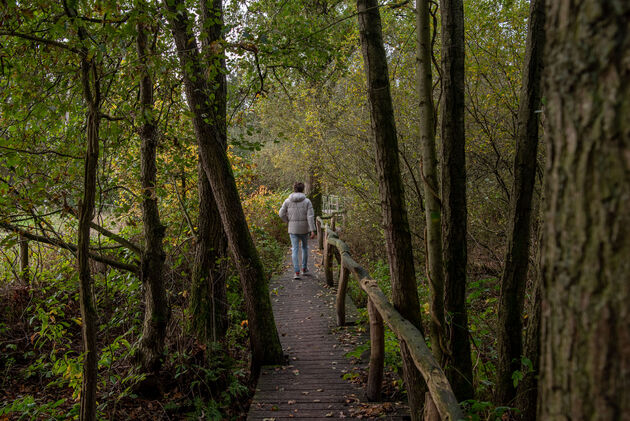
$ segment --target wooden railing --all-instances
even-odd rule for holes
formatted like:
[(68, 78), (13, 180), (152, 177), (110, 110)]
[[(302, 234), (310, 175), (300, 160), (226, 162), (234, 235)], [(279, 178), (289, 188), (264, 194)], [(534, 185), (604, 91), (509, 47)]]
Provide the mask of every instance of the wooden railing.
[[(367, 390), (367, 398), (372, 401), (380, 400), (384, 363), (384, 322), (387, 323), (400, 340), (405, 342), (415, 364), (427, 384), (431, 397), (442, 420), (456, 421), (464, 418), (459, 404), (443, 371), (428, 348), (421, 332), (399, 313), (388, 300), (378, 285), (377, 281), (371, 278), (368, 272), (353, 259), (348, 246), (339, 237), (335, 229), (335, 216), (330, 217), (320, 217), (316, 219), (319, 247), (323, 250), (325, 278), (328, 286), (334, 286), (333, 275), (333, 259), (337, 258), (340, 267), (336, 303), (337, 324), (341, 326), (345, 325), (345, 307), (346, 293), (350, 274), (354, 274), (361, 288), (368, 296), (368, 310), (371, 346)], [(325, 219), (330, 219), (330, 226), (325, 224)]]

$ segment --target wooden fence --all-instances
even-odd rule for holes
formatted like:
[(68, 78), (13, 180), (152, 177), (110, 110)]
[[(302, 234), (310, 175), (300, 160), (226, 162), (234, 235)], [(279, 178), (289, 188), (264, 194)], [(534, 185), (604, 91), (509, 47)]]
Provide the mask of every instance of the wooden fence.
[[(367, 398), (372, 401), (380, 400), (384, 361), (384, 322), (387, 323), (400, 340), (405, 342), (416, 366), (427, 384), (431, 397), (442, 420), (456, 421), (464, 418), (463, 414), (449, 383), (444, 373), (428, 348), (421, 332), (410, 322), (402, 317), (387, 299), (375, 280), (370, 277), (369, 273), (352, 258), (349, 248), (339, 237), (335, 229), (335, 216), (317, 217), (316, 219), (319, 247), (323, 252), (326, 283), (330, 287), (334, 286), (333, 277), (333, 259), (337, 259), (340, 267), (336, 303), (337, 324), (342, 327), (345, 323), (345, 302), (348, 283), (351, 274), (355, 275), (361, 289), (368, 295), (368, 310), (371, 346), (367, 390)], [(330, 220), (330, 225), (325, 224), (324, 220)]]

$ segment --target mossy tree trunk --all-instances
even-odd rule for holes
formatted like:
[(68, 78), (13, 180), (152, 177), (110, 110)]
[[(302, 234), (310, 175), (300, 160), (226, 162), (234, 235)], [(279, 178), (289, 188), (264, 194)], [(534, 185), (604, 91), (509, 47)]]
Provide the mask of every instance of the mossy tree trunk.
[(200, 341), (207, 343), (221, 341), (225, 336), (228, 326), (228, 309), (226, 283), (228, 274), (227, 261), (227, 241), (221, 223), (221, 219), (212, 192), (211, 187), (203, 170), (199, 164), (199, 177), (198, 181), (199, 197), (199, 210), (198, 227), (196, 239), (197, 242), (191, 288), (191, 297), (188, 311), (190, 315), (190, 326)]
[(419, 130), (422, 153), (422, 169), (423, 173), (426, 229), (426, 273), (431, 291), (431, 300), (430, 304), (431, 316), (430, 331), (432, 352), (438, 362), (443, 361), (444, 331), (445, 322), (444, 311), (444, 282), (441, 223), (441, 203), (438, 194), (439, 188), (437, 170), (437, 164), (435, 134), (435, 112), (433, 100), (433, 87), (431, 63), (431, 47), (429, 0), (416, 0), (417, 20), (417, 86), (419, 97), (419, 107), (420, 123)]
[[(226, 286), (228, 266), (227, 261), (228, 246), (226, 236), (221, 223), (221, 217), (208, 179), (201, 165), (201, 157), (199, 157), (198, 180), (199, 208), (197, 242), (191, 287), (191, 298), (188, 311), (190, 315), (190, 326), (200, 340), (204, 342), (215, 342), (223, 339), (228, 327), (228, 308)], [(212, 0), (202, 0), (200, 4), (200, 13), (204, 29), (201, 35), (202, 54), (205, 61), (212, 70), (208, 75), (208, 88), (216, 98), (226, 98), (226, 85), (225, 60), (216, 48), (222, 41), (223, 15), (220, 1)], [(216, 103), (217, 111), (213, 123), (222, 134), (218, 138), (227, 141), (225, 102)], [(227, 144), (223, 143), (223, 148), (227, 149)]]
[(531, 368), (524, 365), (520, 367), (524, 374), (524, 378), (518, 383), (515, 401), (512, 405), (518, 409), (522, 420), (535, 420), (536, 418), (539, 376), (540, 362), (541, 330), (541, 296), (540, 277), (538, 274), (535, 279), (531, 294), (530, 307), (527, 312), (528, 316), (527, 327), (525, 338), (525, 344), (523, 352), (524, 356), (529, 359), (531, 363)]
[(83, 348), (82, 388), (81, 386), (79, 421), (91, 421), (96, 420), (96, 400), (98, 380), (97, 314), (94, 298), (93, 281), (90, 270), (90, 234), (91, 224), (94, 217), (97, 183), (97, 172), (99, 153), (99, 133), (101, 113), (101, 99), (99, 66), (94, 57), (90, 55), (84, 41), (88, 38), (88, 33), (77, 17), (77, 11), (74, 6), (64, 2), (64, 9), (76, 31), (77, 36), (83, 46), (80, 51), (81, 60), (80, 65), (81, 84), (84, 102), (87, 108), (86, 123), (86, 146), (83, 187), (83, 196), (79, 204), (79, 217), (77, 247), (77, 253), (79, 284), (79, 294)]
[(444, 310), (449, 316), (447, 322), (447, 350), (444, 367), (455, 394), (460, 401), (473, 398), (474, 394), (466, 302), (467, 232), (467, 212), (464, 113), (464, 20), (462, 0), (440, 0), (442, 36), (442, 59), (441, 150), (442, 179), (441, 188), (444, 271), (444, 283), (445, 293)]
[[(372, 130), (375, 140), (375, 150), (381, 205), (392, 288), (392, 298), (395, 308), (418, 329), (422, 330), (410, 231), (408, 222), (403, 185), (400, 172), (398, 146), (395, 122), (390, 90), (387, 60), (383, 42), (380, 14), (376, 0), (358, 0), (357, 5), (361, 44), (368, 87), (368, 95), (371, 113)], [(403, 361), (403, 370), (412, 418), (420, 421), (424, 395), (426, 388), (423, 378), (414, 363), (404, 341), (401, 345)]]
[(21, 280), (24, 284), (28, 284), (30, 282), (29, 263), (29, 250), (28, 239), (22, 235), (19, 235), (19, 246), (20, 274)]
[(139, 359), (142, 372), (152, 376), (157, 375), (162, 365), (166, 330), (169, 316), (169, 309), (163, 276), (163, 270), (165, 255), (163, 248), (165, 229), (160, 220), (156, 189), (157, 166), (156, 161), (156, 151), (159, 139), (159, 134), (154, 109), (152, 77), (147, 62), (148, 53), (147, 45), (146, 24), (143, 20), (142, 9), (136, 27), (136, 44), (140, 74), (140, 123), (137, 130), (141, 140), (141, 183), (143, 191), (142, 208), (145, 247), (142, 253), (140, 276), (144, 289), (145, 310), (142, 336), (139, 349)]
[(517, 392), (511, 375), (516, 371), (521, 370), (522, 344), (522, 312), (528, 273), (532, 207), (535, 178), (537, 163), (539, 115), (541, 106), (541, 89), (542, 57), (545, 37), (544, 32), (544, 12), (545, 0), (532, 0), (530, 7), (529, 26), (522, 83), (519, 104), (516, 144), (516, 153), (514, 163), (514, 182), (512, 188), (510, 212), (510, 224), (504, 269), (502, 275), (498, 314), (498, 352), (496, 402), (502, 405), (512, 405)]
[(630, 388), (628, 384), (630, 367), (630, 117), (630, 2), (622, 0), (604, 2), (557, 0), (547, 2), (545, 63), (546, 131), (547, 152), (543, 257), (541, 370), (538, 418), (542, 420), (625, 420), (630, 412)]
[(97, 322), (96, 305), (93, 298), (94, 294), (89, 262), (90, 224), (94, 216), (96, 188), (96, 172), (98, 163), (99, 147), (99, 139), (100, 101), (97, 84), (96, 65), (84, 58), (81, 66), (84, 94), (88, 108), (88, 112), (86, 128), (87, 132), (87, 142), (84, 179), (84, 193), (79, 208), (79, 222), (77, 255), (78, 261), (81, 319), (84, 358), (81, 397), (80, 421), (90, 421), (96, 419), (96, 406), (98, 349), (97, 344)]
[(321, 216), (322, 208), (322, 195), (320, 182), (318, 173), (319, 169), (315, 166), (311, 166), (309, 169), (309, 173), (307, 182), (305, 186), (306, 193), (311, 201), (313, 206), (314, 212), (316, 216)]

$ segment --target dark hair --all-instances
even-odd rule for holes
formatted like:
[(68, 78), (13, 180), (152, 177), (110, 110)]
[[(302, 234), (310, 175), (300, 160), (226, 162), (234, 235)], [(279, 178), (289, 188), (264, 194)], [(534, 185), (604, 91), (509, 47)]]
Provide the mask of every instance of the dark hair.
[(293, 186), (294, 193), (295, 192), (303, 192), (304, 190), (304, 184), (301, 182), (295, 182)]

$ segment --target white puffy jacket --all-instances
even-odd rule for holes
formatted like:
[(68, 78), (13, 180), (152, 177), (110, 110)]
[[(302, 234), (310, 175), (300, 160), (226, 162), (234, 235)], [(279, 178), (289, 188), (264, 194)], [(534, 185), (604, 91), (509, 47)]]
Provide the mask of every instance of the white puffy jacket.
[(313, 206), (310, 200), (306, 197), (304, 193), (298, 192), (294, 192), (285, 200), (279, 212), (279, 216), (284, 222), (288, 222), (288, 232), (291, 234), (304, 234), (316, 231)]

